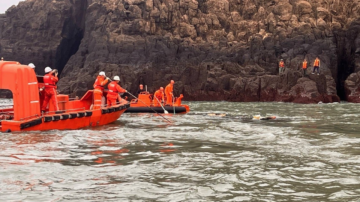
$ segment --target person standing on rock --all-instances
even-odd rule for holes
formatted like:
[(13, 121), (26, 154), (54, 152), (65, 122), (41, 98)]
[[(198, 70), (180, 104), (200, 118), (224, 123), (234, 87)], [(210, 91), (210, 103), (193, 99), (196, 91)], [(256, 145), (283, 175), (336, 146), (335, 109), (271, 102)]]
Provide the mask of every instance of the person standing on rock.
[(166, 86), (165, 91), (167, 102), (166, 100), (166, 105), (172, 105), (173, 97), (174, 97), (173, 94), (173, 90), (174, 80), (171, 80), (169, 84)]
[(304, 78), (306, 76), (307, 66), (307, 61), (305, 58), (302, 65), (303, 73)]
[(114, 76), (113, 81), (108, 85), (108, 89), (109, 89), (107, 96), (107, 106), (115, 106), (116, 104), (116, 102), (118, 99), (120, 103), (121, 101), (121, 96), (120, 98), (119, 93), (124, 93), (128, 91), (124, 89), (118, 84), (120, 81), (120, 77), (118, 76)]
[(285, 65), (283, 60), (282, 58), (279, 64), (279, 75), (283, 73), (285, 70)]
[(58, 73), (56, 69), (52, 70), (50, 67), (46, 67), (45, 69), (45, 73), (46, 73), (43, 78), (44, 83), (45, 87), (44, 92), (44, 99), (42, 105), (42, 109), (41, 109), (43, 113), (46, 111), (47, 111), (47, 107), (50, 100), (51, 100), (54, 106), (55, 110), (55, 111), (59, 111), (57, 96), (56, 88), (56, 84), (58, 81), (58, 76), (57, 78)]
[(103, 95), (104, 87), (108, 82), (110, 80), (107, 76), (106, 78), (105, 72), (101, 71), (97, 77), (94, 84), (93, 85), (94, 89), (93, 93), (94, 101), (94, 105), (93, 109), (100, 109), (102, 104), (102, 99)]
[(320, 61), (318, 57), (317, 56), (314, 62), (314, 66), (312, 74), (314, 74), (315, 70), (317, 70), (317, 75), (319, 75), (319, 73)]

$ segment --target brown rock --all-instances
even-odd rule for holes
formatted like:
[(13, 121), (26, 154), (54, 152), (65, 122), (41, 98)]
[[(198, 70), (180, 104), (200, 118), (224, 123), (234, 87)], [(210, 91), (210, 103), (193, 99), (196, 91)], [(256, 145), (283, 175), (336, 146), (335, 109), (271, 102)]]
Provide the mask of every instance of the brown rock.
[[(66, 0), (59, 1), (28, 0), (15, 7), (10, 8), (5, 15), (0, 16), (0, 55), (10, 60), (17, 60), (23, 63), (35, 63), (38, 72), (42, 73), (44, 67), (48, 65), (59, 69), (61, 73), (59, 89), (64, 92), (71, 91), (80, 96), (91, 87), (98, 72), (103, 69), (109, 76), (120, 75), (123, 87), (135, 92), (139, 83), (145, 83), (151, 91), (167, 84), (170, 79), (176, 80), (175, 90), (177, 94), (183, 93), (188, 100), (279, 101), (309, 103), (338, 101), (337, 93), (341, 98), (355, 101), (360, 83), (355, 76), (360, 70), (359, 7), (356, 0), (330, 2), (323, 0), (281, 0), (267, 1), (249, 0), (245, 1), (233, 0)], [(301, 63), (305, 57), (309, 62), (309, 73), (315, 57), (321, 57), (321, 75), (312, 75), (302, 78)], [(281, 58), (285, 60), (286, 70), (285, 74), (278, 76), (278, 63)]]

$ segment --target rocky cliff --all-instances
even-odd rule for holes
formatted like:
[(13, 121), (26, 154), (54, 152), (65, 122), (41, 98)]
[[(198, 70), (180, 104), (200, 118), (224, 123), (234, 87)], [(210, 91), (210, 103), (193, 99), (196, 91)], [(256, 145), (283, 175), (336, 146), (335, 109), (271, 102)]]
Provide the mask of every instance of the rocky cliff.
[[(61, 71), (60, 90), (65, 93), (71, 92), (81, 96), (87, 89), (91, 89), (95, 77), (100, 70), (106, 71), (109, 76), (120, 75), (122, 86), (134, 92), (139, 83), (146, 84), (151, 92), (160, 86), (164, 86), (172, 79), (176, 80), (175, 89), (177, 94), (183, 93), (187, 100), (272, 101), (282, 101), (308, 103), (339, 101), (340, 98), (357, 102), (360, 94), (360, 68), (359, 64), (360, 45), (359, 30), (360, 2), (356, 0), (169, 0), (28, 0), (8, 10), (5, 15), (0, 16), (0, 56), (25, 63), (34, 62), (39, 74), (47, 64)], [(310, 75), (312, 68), (308, 69), (309, 76), (303, 77), (301, 71), (301, 62), (305, 57), (311, 66), (317, 55), (321, 61), (321, 75)], [(283, 58), (287, 69), (283, 75), (278, 75), (278, 61)]]

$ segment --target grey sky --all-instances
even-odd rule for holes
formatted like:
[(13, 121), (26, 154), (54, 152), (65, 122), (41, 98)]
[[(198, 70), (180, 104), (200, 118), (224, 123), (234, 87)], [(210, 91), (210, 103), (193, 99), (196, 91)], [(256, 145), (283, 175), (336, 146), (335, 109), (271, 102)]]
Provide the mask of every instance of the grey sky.
[(5, 13), (6, 10), (13, 5), (17, 5), (19, 3), (17, 2), (23, 1), (25, 0), (1, 0), (0, 7), (0, 13)]

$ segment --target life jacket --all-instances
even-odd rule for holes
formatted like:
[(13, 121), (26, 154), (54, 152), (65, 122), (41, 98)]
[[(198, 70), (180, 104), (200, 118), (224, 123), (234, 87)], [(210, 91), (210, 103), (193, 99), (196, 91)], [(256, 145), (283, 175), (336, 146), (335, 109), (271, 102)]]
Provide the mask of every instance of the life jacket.
[(319, 67), (320, 65), (320, 60), (319, 59), (315, 59), (314, 66), (315, 66)]
[(108, 94), (113, 95), (117, 95), (118, 93), (117, 86), (119, 85), (114, 81), (112, 81), (108, 86), (109, 92), (108, 90)]
[(104, 83), (105, 79), (101, 76), (98, 76), (96, 80), (95, 81), (94, 86), (93, 84), (94, 89), (97, 89), (102, 91), (104, 90), (104, 86), (107, 82)]
[(307, 62), (303, 62), (303, 69), (306, 69), (307, 67)]
[(56, 88), (56, 83), (58, 80), (58, 78), (54, 76), (50, 73), (49, 73), (45, 75), (44, 74), (43, 81), (46, 89), (47, 88)]
[(280, 65), (278, 66), (283, 68), (284, 66), (284, 62), (282, 61), (278, 64)]

